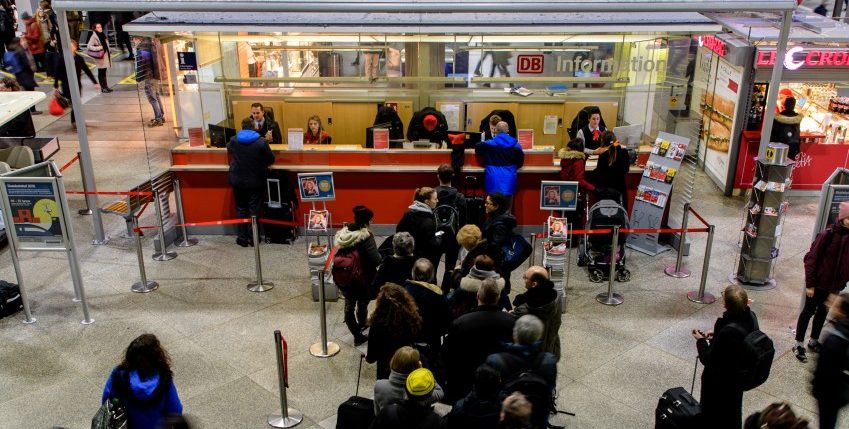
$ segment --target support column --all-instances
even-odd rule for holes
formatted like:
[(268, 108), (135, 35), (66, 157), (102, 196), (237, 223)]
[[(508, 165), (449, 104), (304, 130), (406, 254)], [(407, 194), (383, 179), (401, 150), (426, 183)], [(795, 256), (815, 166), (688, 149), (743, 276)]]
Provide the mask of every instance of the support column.
[(786, 11), (782, 13), (782, 24), (776, 49), (776, 58), (768, 91), (765, 110), (758, 155), (759, 160), (764, 158), (767, 146), (770, 142), (770, 138), (775, 114), (775, 108), (784, 65), (783, 64), (787, 49), (787, 45), (792, 19), (792, 11)]
[[(94, 177), (92, 159), (87, 137), (86, 119), (80, 94), (80, 89), (76, 82), (80, 81), (77, 75), (70, 44), (70, 36), (66, 12), (63, 8), (55, 11), (58, 18), (64, 63), (66, 68), (73, 110), (75, 115), (79, 142), (80, 166), (85, 188), (89, 192), (96, 192), (96, 186)], [(92, 244), (105, 244), (109, 241), (104, 231), (101, 215), (96, 195), (85, 195), (87, 206), (92, 209), (92, 219), (94, 238)]]

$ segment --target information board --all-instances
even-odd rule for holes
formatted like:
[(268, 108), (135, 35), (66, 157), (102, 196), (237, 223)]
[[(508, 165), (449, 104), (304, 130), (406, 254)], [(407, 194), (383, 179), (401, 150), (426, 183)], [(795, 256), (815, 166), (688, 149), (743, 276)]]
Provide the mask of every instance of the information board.
[[(630, 220), (631, 228), (642, 228), (657, 229), (661, 227), (661, 220), (672, 189), (672, 185), (685, 155), (690, 141), (686, 138), (664, 132), (660, 132), (654, 143), (651, 154), (648, 160), (636, 195)], [(671, 248), (658, 243), (658, 234), (628, 234), (627, 247), (654, 256)]]
[(832, 185), (830, 194), (827, 202), (828, 206), (828, 211), (827, 220), (825, 226), (827, 227), (834, 224), (836, 222), (839, 211), (839, 206), (841, 202), (849, 201), (849, 185)]
[(298, 184), (300, 199), (306, 201), (326, 201), (335, 200), (335, 189), (332, 172), (323, 172), (319, 173), (298, 173)]
[(57, 198), (58, 193), (52, 179), (33, 179), (25, 181), (5, 182), (3, 185), (5, 190), (6, 204), (12, 216), (8, 219), (7, 228), (19, 249), (34, 248), (65, 248), (64, 235), (62, 229), (60, 204)]

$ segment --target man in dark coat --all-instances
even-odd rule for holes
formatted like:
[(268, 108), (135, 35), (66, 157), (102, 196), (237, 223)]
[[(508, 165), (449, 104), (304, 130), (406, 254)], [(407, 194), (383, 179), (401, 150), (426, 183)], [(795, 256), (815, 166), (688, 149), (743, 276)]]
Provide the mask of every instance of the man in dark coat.
[(443, 290), (447, 292), (450, 288), (451, 282), (450, 280), (451, 270), (456, 265), (460, 247), (456, 240), (456, 234), (461, 226), (465, 225), (466, 201), (464, 195), (458, 191), (457, 187), (452, 186), (452, 181), (454, 174), (454, 169), (450, 166), (446, 164), (441, 164), (437, 170), (437, 174), (440, 185), (435, 188), (437, 192), (438, 202), (438, 206), (435, 210), (438, 218), (440, 211), (439, 207), (444, 206), (452, 207), (456, 210), (456, 214), (457, 229), (446, 228), (442, 241), (442, 250), (445, 256), (445, 271), (441, 285)]
[(796, 344), (793, 349), (797, 358), (804, 363), (807, 359), (803, 343), (809, 320), (813, 317), (813, 323), (808, 348), (814, 352), (818, 352), (821, 346), (818, 341), (822, 329), (828, 312), (826, 305), (829, 296), (839, 293), (849, 281), (849, 202), (842, 202), (838, 207), (838, 217), (836, 223), (818, 234), (804, 258), (806, 296), (803, 308), (798, 318), (796, 330)]
[(706, 334), (696, 329), (692, 330), (692, 336), (697, 340), (698, 358), (704, 366), (700, 400), (702, 412), (699, 418), (704, 428), (740, 429), (742, 425), (742, 412), (743, 390), (738, 383), (739, 355), (745, 336), (758, 328), (756, 315), (748, 306), (748, 297), (745, 289), (737, 285), (730, 285), (723, 291), (724, 313), (715, 323), (713, 331)]
[[(237, 216), (241, 218), (247, 218), (251, 216), (259, 216), (259, 210), (266, 174), (266, 170), (274, 161), (274, 155), (265, 139), (253, 130), (242, 130), (228, 142), (227, 149), (231, 159), (229, 169), (228, 180), (233, 189), (235, 199)], [(249, 224), (239, 224), (237, 242), (240, 246), (245, 247), (254, 245)]]
[(499, 295), (499, 287), (494, 279), (488, 279), (483, 281), (477, 293), (477, 307), (454, 320), (443, 344), (442, 361), (446, 376), (446, 398), (450, 403), (468, 394), (471, 389), (475, 369), (483, 363), (489, 355), (500, 351), (503, 343), (509, 343), (512, 338), (512, 333), (515, 320), (510, 314), (502, 311), (498, 305)]
[(422, 330), (420, 337), (430, 346), (431, 354), (428, 358), (432, 358), (436, 356), (440, 348), (442, 335), (446, 333), (452, 321), (452, 315), (441, 289), (431, 282), (434, 275), (434, 266), (426, 258), (420, 258), (415, 263), (412, 273), (412, 279), (405, 282), (404, 288), (413, 298), (417, 305), (422, 319)]
[(543, 322), (544, 326), (542, 338), (544, 351), (550, 353), (559, 361), (561, 354), (559, 331), (562, 319), (561, 298), (554, 288), (553, 282), (549, 279), (547, 270), (541, 266), (532, 266), (523, 274), (523, 278), (527, 292), (517, 295), (513, 302), (514, 309), (510, 312), (517, 318), (529, 313), (536, 316)]
[(796, 100), (794, 97), (787, 97), (784, 102), (784, 110), (780, 113), (775, 115), (773, 126), (770, 137), (770, 142), (777, 142), (789, 145), (788, 157), (791, 161), (795, 159), (800, 150), (800, 124), (802, 120), (802, 116), (795, 112)]
[(499, 375), (491, 368), (486, 365), (480, 365), (474, 372), (474, 389), (454, 404), (450, 413), (444, 417), (448, 429), (490, 429), (498, 427), (502, 405), (499, 399), (499, 394), (501, 387), (501, 380)]
[(427, 140), (433, 143), (440, 143), (448, 141), (448, 132), (447, 121), (443, 113), (432, 107), (427, 107), (414, 114), (407, 129), (407, 140), (412, 141)]
[[(38, 86), (35, 81), (34, 75), (35, 71), (32, 66), (27, 53), (22, 46), (19, 38), (13, 38), (7, 46), (7, 50), (4, 55), (4, 61), (10, 72), (13, 73), (18, 84), (24, 91), (34, 91)], [(41, 112), (36, 110), (34, 105), (30, 109), (30, 114), (41, 114)]]
[(490, 140), (476, 143), (475, 152), (479, 159), (480, 164), (484, 166), (485, 172), (485, 188), (487, 193), (498, 192), (508, 196), (514, 195), (517, 181), (517, 171), (523, 166), (524, 154), (516, 139), (509, 135), (509, 126), (503, 121), (496, 124), (496, 135)]
[(837, 423), (839, 410), (849, 403), (849, 377), (847, 373), (849, 366), (849, 292), (841, 292), (833, 304), (831, 310), (833, 317), (833, 330), (825, 339), (822, 346), (812, 380), (812, 394), (818, 401), (819, 429), (834, 429)]
[(261, 136), (270, 144), (281, 144), (283, 143), (280, 125), (266, 114), (264, 107), (261, 103), (253, 103), (251, 106), (251, 115), (243, 119), (241, 125), (241, 129), (246, 129), (253, 130)]

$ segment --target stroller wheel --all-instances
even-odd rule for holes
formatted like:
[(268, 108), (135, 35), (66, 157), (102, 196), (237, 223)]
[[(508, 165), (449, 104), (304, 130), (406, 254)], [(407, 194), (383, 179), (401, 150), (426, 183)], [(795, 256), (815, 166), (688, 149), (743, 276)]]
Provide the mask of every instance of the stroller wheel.
[(596, 283), (600, 283), (604, 281), (604, 276), (603, 272), (599, 269), (595, 268), (589, 270), (589, 280), (592, 282)]
[(616, 280), (619, 282), (627, 282), (630, 280), (631, 276), (631, 272), (628, 270), (623, 268), (623, 269), (618, 270), (616, 274)]

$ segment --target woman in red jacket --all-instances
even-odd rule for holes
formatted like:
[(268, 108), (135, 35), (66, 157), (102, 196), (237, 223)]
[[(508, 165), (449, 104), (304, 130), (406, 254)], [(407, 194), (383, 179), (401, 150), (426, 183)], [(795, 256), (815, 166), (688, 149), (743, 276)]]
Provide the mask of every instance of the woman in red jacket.
[(568, 142), (567, 145), (558, 152), (558, 157), (561, 158), (560, 165), (561, 169), (559, 173), (560, 179), (566, 181), (577, 181), (579, 185), (579, 195), (577, 217), (569, 220), (573, 223), (574, 227), (579, 229), (583, 227), (584, 212), (583, 208), (585, 203), (589, 198), (591, 193), (595, 191), (595, 186), (585, 179), (585, 170), (586, 156), (584, 152), (584, 141), (580, 138), (575, 138)]
[(45, 64), (46, 51), (44, 42), (42, 38), (42, 34), (40, 26), (35, 17), (32, 17), (29, 13), (25, 12), (21, 15), (21, 17), (25, 24), (25, 29), (23, 37), (26, 41), (26, 46), (28, 50), (32, 55), (36, 64), (36, 71), (43, 72), (46, 70), (46, 62)]

